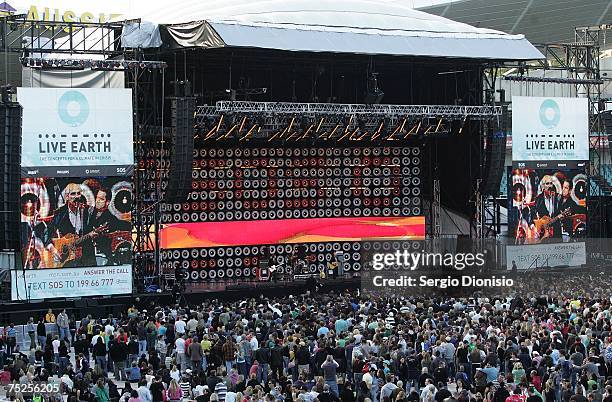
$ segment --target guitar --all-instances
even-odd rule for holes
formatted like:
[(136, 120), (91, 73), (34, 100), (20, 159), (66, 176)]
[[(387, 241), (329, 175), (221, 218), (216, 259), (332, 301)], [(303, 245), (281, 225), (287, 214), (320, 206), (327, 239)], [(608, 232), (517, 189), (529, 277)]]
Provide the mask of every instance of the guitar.
[(553, 218), (546, 216), (534, 220), (535, 231), (540, 241), (552, 236), (552, 225), (561, 219), (568, 218), (571, 214), (570, 208), (567, 208), (558, 215)]
[(132, 233), (128, 231), (118, 231), (108, 235), (111, 239), (111, 251), (116, 252), (119, 246), (125, 246), (131, 249), (132, 237)]
[(67, 234), (61, 238), (57, 238), (52, 240), (53, 245), (60, 255), (59, 261), (55, 260), (54, 265), (55, 268), (61, 268), (70, 262), (82, 258), (82, 243), (108, 231), (108, 225), (105, 224), (82, 236), (78, 236), (74, 234)]
[(326, 274), (325, 269), (321, 268), (319, 270), (319, 275), (320, 279), (324, 279), (326, 278)]

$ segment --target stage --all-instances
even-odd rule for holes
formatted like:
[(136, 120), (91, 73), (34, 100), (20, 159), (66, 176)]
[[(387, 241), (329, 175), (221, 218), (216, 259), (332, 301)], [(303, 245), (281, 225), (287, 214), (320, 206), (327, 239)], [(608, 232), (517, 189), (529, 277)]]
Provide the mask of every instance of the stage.
[[(26, 322), (31, 317), (37, 318), (49, 309), (56, 311), (66, 308), (68, 314), (73, 315), (78, 320), (95, 311), (97, 317), (104, 317), (110, 315), (119, 316), (126, 313), (127, 309), (134, 304), (140, 309), (150, 309), (160, 305), (175, 305), (178, 297), (170, 291), (156, 293), (135, 293), (131, 295), (116, 295), (97, 298), (70, 298), (50, 300), (32, 300), (28, 302), (9, 302), (0, 305), (0, 318), (5, 322)], [(277, 297), (285, 295), (302, 293), (315, 290), (315, 284), (306, 280), (269, 282), (255, 281), (243, 281), (239, 282), (227, 280), (207, 283), (187, 283), (181, 303), (197, 304), (208, 299), (235, 300), (259, 297)], [(349, 289), (354, 290), (360, 287), (361, 282), (359, 277), (317, 280), (316, 285), (319, 292), (338, 292)]]

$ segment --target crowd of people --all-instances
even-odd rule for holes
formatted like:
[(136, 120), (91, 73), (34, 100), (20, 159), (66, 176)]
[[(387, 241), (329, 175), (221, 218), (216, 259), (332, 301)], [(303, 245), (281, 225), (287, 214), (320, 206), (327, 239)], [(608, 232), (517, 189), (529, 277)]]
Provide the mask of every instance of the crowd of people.
[[(133, 305), (119, 316), (97, 317), (90, 314), (76, 322), (64, 311), (42, 315), (37, 325), (32, 317), (26, 326), (29, 337), (20, 349), (9, 324), (3, 333), (0, 380), (4, 385), (58, 382), (66, 401), (88, 401), (155, 402), (189, 400), (204, 402), (529, 402), (612, 402), (611, 276), (604, 274), (558, 277), (553, 290), (548, 276), (518, 279), (512, 295), (500, 297), (470, 297), (386, 295), (369, 292), (305, 293), (272, 299), (263, 297), (236, 301), (209, 300), (201, 304), (181, 306)], [(31, 394), (9, 391), (6, 398), (21, 401), (33, 398)], [(44, 321), (56, 324), (57, 330), (47, 332)], [(51, 401), (57, 394), (34, 395)]]

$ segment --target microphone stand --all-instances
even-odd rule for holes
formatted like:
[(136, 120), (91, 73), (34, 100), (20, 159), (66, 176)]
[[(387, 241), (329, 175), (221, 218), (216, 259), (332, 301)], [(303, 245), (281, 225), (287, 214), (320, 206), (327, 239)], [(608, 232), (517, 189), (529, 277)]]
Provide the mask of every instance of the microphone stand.
[[(28, 242), (26, 258), (22, 266), (22, 276), (24, 284), (24, 288), (26, 292), (26, 299), (29, 303), (31, 294), (31, 289), (28, 285), (26, 277), (26, 268), (34, 269), (33, 268), (31, 259), (34, 253), (35, 243), (35, 228), (39, 220), (39, 213), (37, 210), (33, 219), (29, 224), (30, 230), (30, 234)], [(17, 285), (16, 289), (18, 299), (19, 298), (18, 289), (19, 289)]]

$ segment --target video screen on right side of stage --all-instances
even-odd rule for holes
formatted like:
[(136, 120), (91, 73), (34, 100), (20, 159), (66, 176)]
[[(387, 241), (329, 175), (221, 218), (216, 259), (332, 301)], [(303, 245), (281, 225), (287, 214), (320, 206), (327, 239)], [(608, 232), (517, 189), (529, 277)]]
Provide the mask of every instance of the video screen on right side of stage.
[(587, 209), (588, 181), (584, 170), (578, 169), (567, 170), (559, 169), (512, 169), (509, 174), (508, 187), (508, 233), (512, 238), (509, 244), (516, 245), (571, 242), (582, 241), (587, 237)]

